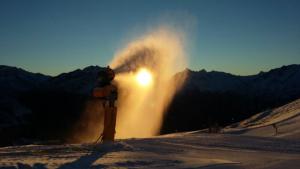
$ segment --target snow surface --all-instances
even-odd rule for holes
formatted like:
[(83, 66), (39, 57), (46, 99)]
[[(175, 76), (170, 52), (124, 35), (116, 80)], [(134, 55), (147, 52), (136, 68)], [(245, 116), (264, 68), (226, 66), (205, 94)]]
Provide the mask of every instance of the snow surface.
[[(37, 169), (53, 168), (64, 169), (85, 169), (90, 168), (94, 169), (103, 168), (181, 168), (236, 169), (244, 168), (249, 169), (265, 169), (300, 168), (300, 139), (299, 135), (300, 119), (300, 99), (276, 109), (266, 111), (258, 114), (242, 122), (226, 127), (221, 133), (217, 134), (206, 133), (205, 130), (199, 131), (169, 134), (150, 138), (119, 140), (113, 143), (99, 144), (45, 145), (16, 146), (0, 148), (0, 169), (28, 169), (32, 168)], [(271, 125), (275, 123), (279, 130), (278, 134), (274, 134), (274, 129)]]
[[(229, 133), (239, 134), (251, 136), (274, 137), (280, 138), (291, 139), (295, 139), (300, 140), (300, 99), (295, 101), (281, 107), (272, 110), (268, 110), (255, 115), (239, 123), (230, 126), (224, 129), (224, 132)], [(276, 133), (273, 124), (277, 125), (278, 133)]]

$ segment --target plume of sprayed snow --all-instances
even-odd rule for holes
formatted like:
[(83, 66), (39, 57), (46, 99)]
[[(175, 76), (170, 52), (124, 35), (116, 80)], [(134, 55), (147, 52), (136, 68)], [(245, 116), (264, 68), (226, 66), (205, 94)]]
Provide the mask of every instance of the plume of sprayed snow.
[[(146, 137), (152, 136), (158, 134), (160, 130), (165, 110), (175, 93), (182, 85), (184, 81), (183, 77), (181, 81), (171, 81), (172, 76), (178, 71), (184, 69), (187, 65), (184, 49), (184, 41), (183, 34), (166, 27), (162, 27), (154, 31), (149, 33), (144, 36), (132, 41), (126, 47), (116, 54), (110, 65), (117, 73), (115, 80), (119, 88), (119, 96), (117, 105), (118, 109), (116, 132), (117, 138)], [(136, 71), (141, 68), (147, 68), (152, 73), (153, 79), (153, 83), (146, 87), (139, 86), (135, 79)]]

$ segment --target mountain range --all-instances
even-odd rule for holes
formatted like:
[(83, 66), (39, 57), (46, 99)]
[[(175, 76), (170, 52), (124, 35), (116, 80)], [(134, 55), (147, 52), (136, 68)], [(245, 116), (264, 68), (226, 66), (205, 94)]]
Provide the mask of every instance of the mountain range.
[[(184, 131), (200, 129), (217, 124), (223, 126), (242, 120), (253, 115), (258, 112), (285, 104), (300, 97), (300, 65), (288, 65), (265, 72), (249, 76), (240, 76), (227, 73), (214, 71), (208, 72), (204, 70), (194, 71), (187, 69), (174, 75), (173, 80), (180, 78), (187, 77), (186, 81), (183, 87), (177, 94), (166, 111), (161, 133), (168, 133), (176, 131)], [(50, 76), (37, 73), (32, 73), (19, 68), (1, 65), (0, 70), (0, 134), (1, 138), (6, 138), (0, 141), (1, 145), (13, 144), (12, 140), (17, 140), (21, 138), (48, 139), (61, 139), (71, 130), (72, 126), (79, 118), (85, 102), (88, 99), (97, 77), (98, 72), (105, 69), (98, 66), (91, 66), (55, 76)]]
[(211, 72), (207, 72), (204, 70), (197, 72), (186, 70), (189, 78), (188, 79), (186, 87), (193, 90), (195, 88), (200, 91), (210, 91), (214, 92), (218, 91), (221, 92), (232, 91), (243, 94), (249, 94), (254, 92), (258, 95), (263, 95), (270, 96), (278, 98), (285, 98), (292, 97), (299, 94), (299, 88), (300, 74), (299, 65), (291, 65), (287, 66), (284, 66), (280, 68), (270, 70), (269, 72), (261, 72), (257, 75), (245, 76), (238, 76), (227, 73), (213, 71)]

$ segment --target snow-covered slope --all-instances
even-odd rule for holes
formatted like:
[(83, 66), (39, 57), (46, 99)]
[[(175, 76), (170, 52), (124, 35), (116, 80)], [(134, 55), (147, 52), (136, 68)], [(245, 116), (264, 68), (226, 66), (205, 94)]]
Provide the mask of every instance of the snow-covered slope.
[[(296, 138), (300, 140), (300, 99), (292, 102), (288, 104), (281, 107), (265, 111), (257, 114), (239, 123), (237, 123), (226, 128), (224, 131), (230, 133), (239, 133), (244, 135), (263, 136), (267, 136), (287, 138)], [(279, 130), (276, 134), (276, 127)]]
[(70, 169), (86, 169), (90, 168), (94, 169), (109, 168), (208, 168), (253, 169), (267, 169), (298, 168), (300, 164), (300, 142), (275, 138), (267, 138), (236, 135), (194, 133), (182, 133), (173, 135), (143, 139), (120, 140), (112, 144), (108, 144), (94, 145), (90, 144), (66, 145), (35, 145), (0, 148), (0, 169), (13, 169), (26, 168), (43, 169), (47, 168)]
[[(199, 131), (169, 134), (150, 138), (119, 140), (114, 143), (99, 144), (45, 145), (14, 146), (10, 147), (0, 148), (0, 169), (17, 169), (21, 168), (48, 169), (56, 168), (61, 169), (82, 169), (121, 168), (194, 168), (217, 169), (298, 169), (300, 165), (300, 137), (295, 137), (299, 131), (299, 121), (300, 99), (281, 107), (260, 113), (244, 121), (226, 128), (223, 133), (215, 134), (210, 134), (203, 131)], [(280, 134), (273, 136), (274, 131), (267, 128), (270, 125), (275, 123), (278, 125)]]

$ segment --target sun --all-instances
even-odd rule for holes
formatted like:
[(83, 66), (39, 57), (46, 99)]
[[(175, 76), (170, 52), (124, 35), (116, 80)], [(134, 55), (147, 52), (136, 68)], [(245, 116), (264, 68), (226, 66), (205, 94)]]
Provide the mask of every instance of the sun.
[(151, 72), (144, 68), (140, 69), (137, 73), (136, 77), (136, 81), (137, 81), (139, 85), (143, 86), (147, 86), (151, 84), (152, 80), (152, 76)]

